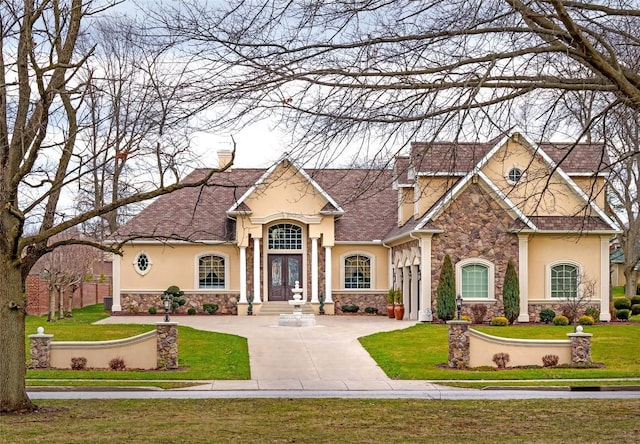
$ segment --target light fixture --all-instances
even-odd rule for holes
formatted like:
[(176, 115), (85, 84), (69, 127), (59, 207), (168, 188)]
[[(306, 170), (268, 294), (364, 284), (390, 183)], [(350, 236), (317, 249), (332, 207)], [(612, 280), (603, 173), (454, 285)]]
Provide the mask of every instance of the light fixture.
[(165, 311), (165, 315), (164, 322), (170, 322), (169, 311), (171, 307), (171, 299), (167, 293), (164, 293), (163, 299), (163, 306)]
[(457, 320), (461, 320), (461, 316), (462, 304), (463, 300), (460, 294), (458, 294), (455, 300), (456, 304), (457, 312)]

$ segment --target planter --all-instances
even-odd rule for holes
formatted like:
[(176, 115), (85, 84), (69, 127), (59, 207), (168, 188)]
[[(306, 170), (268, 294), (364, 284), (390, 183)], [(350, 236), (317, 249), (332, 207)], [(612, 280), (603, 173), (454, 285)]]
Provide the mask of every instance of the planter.
[(397, 304), (395, 305), (394, 306), (394, 311), (395, 319), (400, 320), (402, 320), (404, 316), (405, 309), (403, 304)]
[(394, 304), (388, 304), (387, 307), (387, 313), (389, 318), (392, 319), (395, 317)]

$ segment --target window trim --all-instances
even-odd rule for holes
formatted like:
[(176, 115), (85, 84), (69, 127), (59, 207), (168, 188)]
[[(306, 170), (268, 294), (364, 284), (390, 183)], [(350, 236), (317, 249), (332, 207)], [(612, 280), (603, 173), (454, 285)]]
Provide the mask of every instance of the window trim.
[[(505, 173), (504, 177), (507, 182), (508, 183), (513, 186), (517, 185), (522, 183), (526, 176), (526, 172), (523, 168), (518, 165), (512, 165)], [(518, 180), (516, 181), (512, 180), (511, 177), (511, 172), (515, 170), (517, 170), (520, 172), (520, 176)]]
[[(495, 264), (483, 258), (475, 257), (472, 258), (469, 258), (458, 261), (455, 265), (455, 276), (456, 292), (462, 296), (464, 301), (495, 301)], [(465, 297), (462, 293), (462, 269), (469, 265), (481, 265), (487, 267), (488, 271), (488, 289), (486, 298), (473, 298)]]
[[(375, 275), (376, 277), (376, 266), (375, 255), (369, 252), (361, 251), (350, 251), (340, 255), (340, 284), (341, 290), (350, 291), (370, 291), (376, 288)], [(370, 284), (368, 288), (348, 288), (345, 286), (346, 272), (346, 266), (345, 262), (347, 258), (353, 256), (360, 256), (367, 257), (370, 261)]]
[[(197, 254), (194, 258), (194, 289), (198, 291), (221, 291), (229, 289), (229, 280), (230, 276), (229, 269), (230, 264), (229, 257), (227, 254), (217, 251), (208, 251)], [(200, 287), (199, 270), (199, 262), (201, 258), (207, 256), (216, 256), (222, 258), (224, 261), (224, 265), (225, 281), (223, 287), (209, 288), (211, 287)]]
[(576, 267), (577, 271), (576, 279), (577, 295), (578, 298), (581, 294), (582, 290), (579, 281), (580, 277), (583, 273), (583, 269), (582, 264), (576, 261), (568, 259), (563, 259), (548, 263), (545, 268), (546, 268), (545, 279), (545, 298), (549, 300), (558, 301), (565, 301), (570, 299), (566, 297), (556, 297), (552, 296), (552, 286), (551, 282), (552, 274), (552, 269), (557, 266), (562, 265), (570, 265)]
[[(149, 273), (149, 272), (152, 267), (153, 263), (151, 259), (151, 257), (146, 251), (142, 250), (140, 250), (135, 256), (133, 260), (132, 264), (136, 273), (140, 275), (140, 276), (144, 276)], [(139, 259), (142, 255), (146, 256), (148, 261), (148, 265), (146, 269), (144, 270), (140, 269), (138, 263)]]
[[(303, 253), (305, 244), (305, 230), (303, 226), (292, 222), (285, 222), (279, 221), (266, 227), (265, 246), (265, 250), (269, 252), (286, 254), (289, 253)], [(270, 237), (272, 229), (281, 225), (286, 225), (298, 228), (300, 231), (300, 249), (275, 249), (270, 247)]]

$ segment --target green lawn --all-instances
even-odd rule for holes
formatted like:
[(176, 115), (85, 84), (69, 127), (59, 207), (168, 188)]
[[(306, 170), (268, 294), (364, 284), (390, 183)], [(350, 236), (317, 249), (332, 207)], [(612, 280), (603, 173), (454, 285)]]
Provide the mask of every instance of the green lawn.
[(101, 400), (39, 401), (40, 411), (33, 414), (0, 415), (0, 442), (16, 444), (31, 443), (213, 443), (456, 443), (635, 443), (638, 439), (640, 400), (568, 400), (476, 401), (341, 399), (282, 399), (156, 400)]
[[(250, 379), (250, 373), (247, 342), (245, 338), (221, 333), (207, 332), (178, 326), (179, 361), (180, 371), (129, 371), (119, 372), (100, 370), (74, 371), (68, 370), (27, 370), (27, 380), (40, 379), (118, 379), (155, 380), (207, 380), (218, 379), (233, 380)], [(27, 336), (36, 332), (38, 326), (43, 326), (46, 334), (54, 334), (54, 340), (65, 341), (81, 340), (85, 341), (119, 339), (137, 335), (155, 329), (155, 325), (92, 325), (92, 323), (108, 316), (103, 310), (102, 303), (74, 311), (75, 316), (51, 323), (46, 322), (46, 317), (27, 316), (26, 329)], [(27, 337), (27, 354), (29, 353)]]
[[(470, 380), (493, 379), (503, 380), (518, 379), (600, 378), (630, 378), (640, 376), (640, 324), (632, 323), (624, 324), (598, 325), (586, 327), (585, 332), (593, 333), (592, 346), (592, 359), (596, 362), (605, 364), (604, 368), (581, 369), (559, 368), (542, 368), (501, 371), (449, 370), (438, 366), (447, 363), (448, 358), (447, 335), (447, 326), (442, 324), (421, 324), (402, 330), (372, 335), (359, 340), (390, 378), (401, 379), (454, 380), (466, 379)], [(486, 326), (476, 327), (480, 331), (497, 336), (516, 338), (549, 339), (566, 339), (566, 333), (573, 331), (573, 327), (561, 327), (549, 325), (493, 327)]]

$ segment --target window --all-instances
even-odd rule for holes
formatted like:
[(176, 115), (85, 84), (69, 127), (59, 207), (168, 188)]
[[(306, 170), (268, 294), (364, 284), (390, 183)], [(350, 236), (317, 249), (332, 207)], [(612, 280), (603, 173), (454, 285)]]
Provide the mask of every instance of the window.
[(225, 288), (225, 258), (217, 255), (207, 255), (199, 257), (198, 261), (198, 288), (220, 289)]
[(522, 179), (523, 175), (523, 171), (519, 168), (518, 167), (514, 167), (509, 170), (509, 171), (507, 175), (507, 181), (512, 184), (514, 185), (518, 183)]
[(578, 268), (576, 265), (563, 263), (565, 264), (558, 264), (551, 267), (551, 274), (550, 278), (551, 290), (551, 298), (573, 298), (577, 297), (578, 283)]
[(493, 263), (485, 259), (479, 258), (469, 258), (456, 263), (455, 267), (456, 271), (456, 289), (463, 299), (474, 299), (495, 300), (495, 267)]
[(488, 298), (488, 267), (478, 264), (471, 264), (462, 267), (461, 284), (461, 296), (464, 298)]
[(271, 226), (268, 231), (268, 248), (272, 250), (302, 250), (302, 228), (296, 225), (285, 223)]
[(138, 274), (143, 275), (147, 274), (150, 270), (152, 264), (150, 259), (147, 253), (141, 250), (136, 256), (133, 262), (134, 268)]
[(371, 288), (371, 261), (370, 257), (358, 254), (344, 257), (344, 288), (351, 289), (356, 289)]

